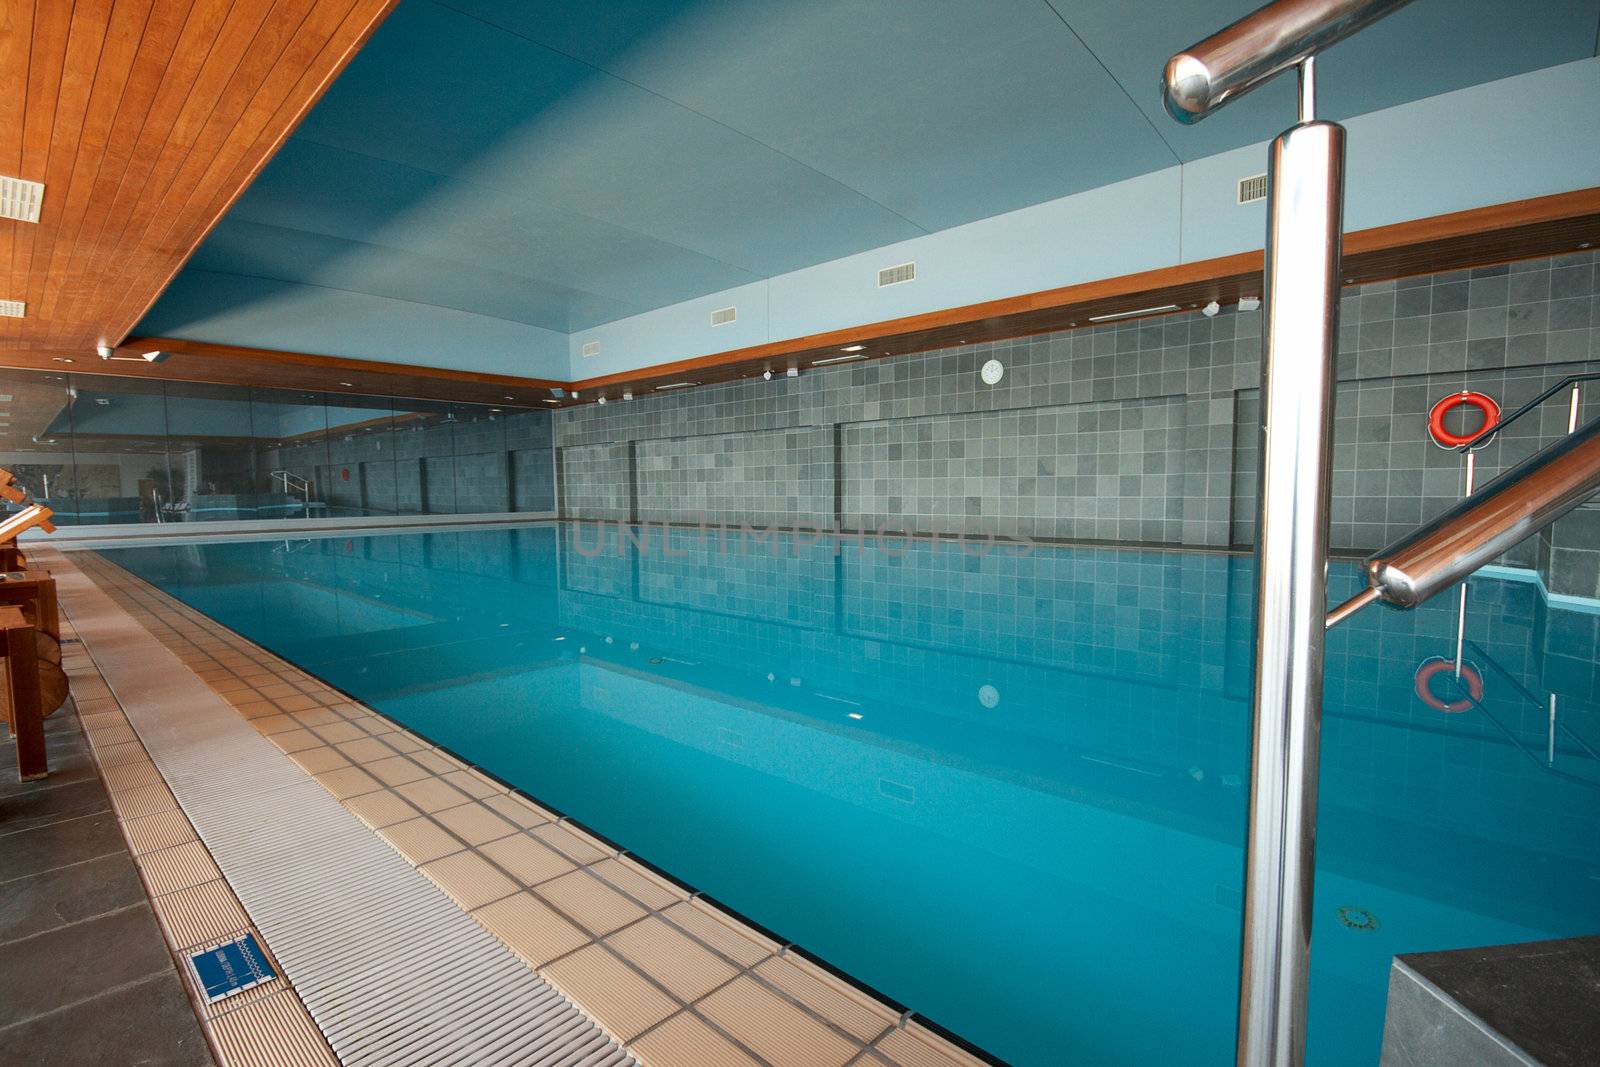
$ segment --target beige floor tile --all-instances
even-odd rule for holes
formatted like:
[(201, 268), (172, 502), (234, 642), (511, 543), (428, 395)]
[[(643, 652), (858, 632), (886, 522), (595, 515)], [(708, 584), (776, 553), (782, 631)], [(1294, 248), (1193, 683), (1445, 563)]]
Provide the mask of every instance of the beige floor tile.
[(154, 904), (161, 923), (174, 947), (181, 950), (218, 940), (242, 931), (249, 925), (245, 914), (225, 882), (217, 880), (167, 894), (155, 899)]
[(123, 827), (133, 852), (136, 856), (171, 847), (196, 838), (192, 828), (181, 811), (171, 810), (142, 817), (124, 820)]
[(898, 1014), (851, 988), (833, 976), (797, 957), (773, 957), (763, 962), (754, 970), (760, 977), (864, 1042), (870, 1043), (899, 1021)]
[(841, 1067), (860, 1051), (860, 1047), (748, 977), (741, 977), (694, 1005), (698, 1011), (776, 1067)]
[(702, 1020), (684, 1011), (669, 1019), (634, 1042), (629, 1049), (639, 1060), (642, 1067), (760, 1067), (758, 1062)]
[[(318, 707), (311, 710), (294, 713), (294, 717), (304, 726), (312, 728), (344, 723), (342, 718), (332, 711), (323, 707)], [(346, 737), (336, 737), (329, 740), (347, 740), (352, 738)]]
[[(407, 757), (397, 755), (391, 749), (389, 756), (364, 765), (366, 770), (390, 786), (396, 786), (433, 777), (430, 772), (410, 761)], [(374, 739), (366, 738), (376, 744), (382, 744)]]
[(414, 752), (411, 757), (415, 762), (437, 775), (442, 775), (465, 769), (463, 765), (442, 753), (429, 749), (423, 749)]
[(621, 929), (607, 939), (611, 946), (686, 1003), (698, 999), (735, 976), (738, 970), (675, 927), (653, 916)]
[(510, 820), (521, 828), (528, 829), (554, 820), (554, 815), (533, 802), (514, 794), (504, 794), (488, 798), (483, 801), (484, 805)]
[(473, 915), (532, 967), (539, 968), (589, 942), (590, 936), (565, 919), (546, 904), (526, 891), (477, 909)]
[(383, 790), (354, 797), (344, 802), (346, 807), (352, 811), (370, 827), (375, 829), (414, 818), (419, 814), (418, 810), (393, 792)]
[(210, 1021), (210, 1027), (228, 1067), (337, 1067), (337, 1061), (319, 1030), (291, 991), (285, 990), (221, 1015)]
[(108, 790), (113, 794), (125, 790), (159, 784), (164, 781), (154, 764), (146, 758), (116, 766), (102, 768), (101, 772)]
[(573, 870), (575, 865), (568, 859), (542, 843), (521, 832), (481, 846), (480, 851), (523, 883), (529, 886), (544, 882)]
[(278, 715), (282, 713), (280, 708), (270, 701), (260, 700), (236, 705), (236, 710), (245, 718), (251, 720)]
[(459, 806), (471, 799), (465, 794), (441, 780), (429, 778), (396, 787), (395, 791), (416, 806), (429, 813)]
[(156, 785), (128, 789), (112, 796), (112, 804), (119, 818), (129, 820), (177, 809), (176, 800), (164, 782)]
[(302, 711), (322, 706), (315, 700), (305, 694), (297, 694), (272, 698), (277, 707), (286, 712)]
[(534, 835), (580, 864), (594, 863), (614, 853), (610, 850), (587, 835), (566, 826), (552, 823), (533, 828)]
[(602, 936), (646, 915), (642, 908), (584, 871), (578, 870), (543, 884), (535, 892), (595, 935)]
[(315, 775), (316, 780), (338, 799), (342, 800), (377, 790), (382, 784), (357, 767), (347, 766)]
[[(349, 742), (368, 736), (356, 726), (341, 720), (312, 725), (311, 729), (330, 743)], [(300, 721), (304, 722), (306, 718), (302, 716)]]
[(464, 851), (419, 867), (464, 908), (470, 911), (515, 892), (518, 886), (481, 857), (470, 851)]
[(295, 728), (266, 735), (270, 741), (282, 751), (290, 755), (310, 749), (325, 747), (321, 739), (306, 729)]
[(170, 848), (144, 854), (138, 857), (138, 865), (154, 897), (221, 879), (221, 874), (204, 844), (196, 839)]
[(725, 920), (692, 903), (681, 903), (665, 909), (662, 914), (726, 956), (744, 966), (750, 966), (775, 952), (778, 947), (753, 932), (736, 929), (731, 920)]
[(441, 775), (442, 779), (476, 799), (480, 800), (506, 792), (504, 788), (478, 773), (470, 771), (458, 771)]
[(984, 1067), (984, 1061), (955, 1046), (913, 1022), (904, 1029), (896, 1029), (877, 1043), (875, 1048), (899, 1067)]
[(419, 752), (426, 750), (426, 744), (408, 733), (400, 732), (374, 718), (364, 723), (369, 733), (383, 737), (386, 743), (401, 753), (414, 755)]
[(299, 691), (292, 686), (285, 682), (280, 681), (258, 687), (258, 691), (264, 696), (276, 700), (280, 698), (299, 696)]
[(414, 864), (418, 866), (459, 851), (464, 848), (463, 844), (424, 816), (386, 826), (377, 832)]
[(297, 731), (302, 735), (312, 739), (312, 743), (321, 744), (321, 739), (316, 737), (303, 728), (296, 719), (287, 715), (277, 714), (262, 717), (251, 720), (251, 725), (260, 733), (265, 736), (271, 737), (281, 733)]
[(608, 858), (591, 865), (590, 870), (651, 909), (658, 910), (687, 899), (687, 894), (669, 886), (655, 876), (620, 858)]
[(548, 979), (576, 1002), (618, 1040), (627, 1042), (646, 1028), (676, 1012), (679, 1006), (673, 1000), (599, 945), (592, 945), (550, 965), (543, 972)]
[(95, 746), (95, 758), (103, 768), (125, 765), (149, 760), (142, 744), (135, 740), (124, 744)]
[(314, 775), (337, 768), (351, 766), (351, 761), (335, 748), (326, 745), (313, 748), (300, 749), (290, 754), (292, 759), (306, 771)]
[(364, 765), (394, 757), (395, 751), (376, 738), (365, 736), (355, 740), (335, 745), (351, 762)]
[(471, 845), (479, 846), (517, 832), (517, 827), (482, 804), (475, 802), (435, 813), (434, 818)]

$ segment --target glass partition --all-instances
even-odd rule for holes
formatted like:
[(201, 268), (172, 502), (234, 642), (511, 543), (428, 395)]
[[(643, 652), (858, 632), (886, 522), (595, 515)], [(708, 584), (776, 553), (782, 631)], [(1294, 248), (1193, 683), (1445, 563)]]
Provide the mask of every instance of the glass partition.
[(551, 413), (367, 395), (348, 395), (156, 380), (132, 376), (51, 373), (0, 369), (0, 461), (31, 497), (55, 508), (57, 525), (154, 524), (391, 515), (551, 512), (554, 498)]

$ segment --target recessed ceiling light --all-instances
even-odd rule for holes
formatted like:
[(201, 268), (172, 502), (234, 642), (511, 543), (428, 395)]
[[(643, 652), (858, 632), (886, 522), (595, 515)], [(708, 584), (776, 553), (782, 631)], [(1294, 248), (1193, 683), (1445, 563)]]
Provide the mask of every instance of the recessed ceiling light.
[(75, 362), (71, 357), (52, 357), (54, 362), (69, 364)]
[(336, 383), (343, 387), (353, 387), (353, 383), (343, 381)]
[(856, 344), (844, 347), (840, 350), (848, 353), (853, 352), (860, 352), (864, 350), (866, 346), (859, 344)]
[(824, 359), (812, 361), (812, 366), (821, 366), (863, 359), (864, 355), (857, 353), (856, 354), (832, 357)]
[(507, 395), (502, 398), (507, 401), (513, 401), (515, 398), (509, 395)]
[(553, 399), (545, 399), (543, 402), (548, 404), (559, 405), (560, 401)]
[(664, 391), (694, 386), (699, 383), (692, 381), (680, 381), (682, 382), (670, 383), (653, 387), (657, 391)]

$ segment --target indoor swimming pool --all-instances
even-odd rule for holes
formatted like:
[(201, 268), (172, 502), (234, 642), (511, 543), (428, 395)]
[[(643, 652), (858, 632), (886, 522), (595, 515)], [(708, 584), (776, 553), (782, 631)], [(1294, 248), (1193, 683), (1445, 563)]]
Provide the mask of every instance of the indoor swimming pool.
[[(1233, 1058), (1249, 737), (1252, 560), (1239, 554), (1055, 547), (1018, 548), (544, 523), (466, 531), (142, 546), (102, 550), (112, 561), (969, 1041), (1016, 1065), (1219, 1063)], [(1600, 920), (1600, 729), (1594, 668), (1598, 615), (1547, 608), (1536, 583), (1505, 574), (1470, 582), (1463, 685), (1437, 663), (1455, 654), (1455, 594), (1408, 613), (1374, 608), (1333, 632), (1328, 647), (1310, 1031), (1311, 1063), (1375, 1062), (1393, 954), (1590, 933)], [(1335, 563), (1332, 598), (1356, 589), (1356, 567)]]

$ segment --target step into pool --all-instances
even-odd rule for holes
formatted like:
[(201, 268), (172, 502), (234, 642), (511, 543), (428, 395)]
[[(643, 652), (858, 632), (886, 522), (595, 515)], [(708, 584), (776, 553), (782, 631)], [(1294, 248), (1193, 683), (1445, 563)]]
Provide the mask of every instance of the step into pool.
[[(546, 523), (490, 530), (161, 545), (102, 550), (107, 558), (442, 746), (450, 749), (996, 1056), (1018, 1065), (1220, 1063), (1232, 1060), (1249, 744), (1252, 564), (1247, 555), (863, 540)], [(1309, 1057), (1316, 1065), (1376, 1062), (1391, 955), (1596, 932), (1600, 927), (1600, 734), (1595, 672), (1597, 615), (1549, 608), (1535, 582), (1480, 576), (1469, 583), (1464, 680), (1454, 678), (1455, 595), (1408, 613), (1374, 608), (1332, 633), (1328, 647)], [(1356, 589), (1354, 565), (1334, 564), (1332, 599)]]

